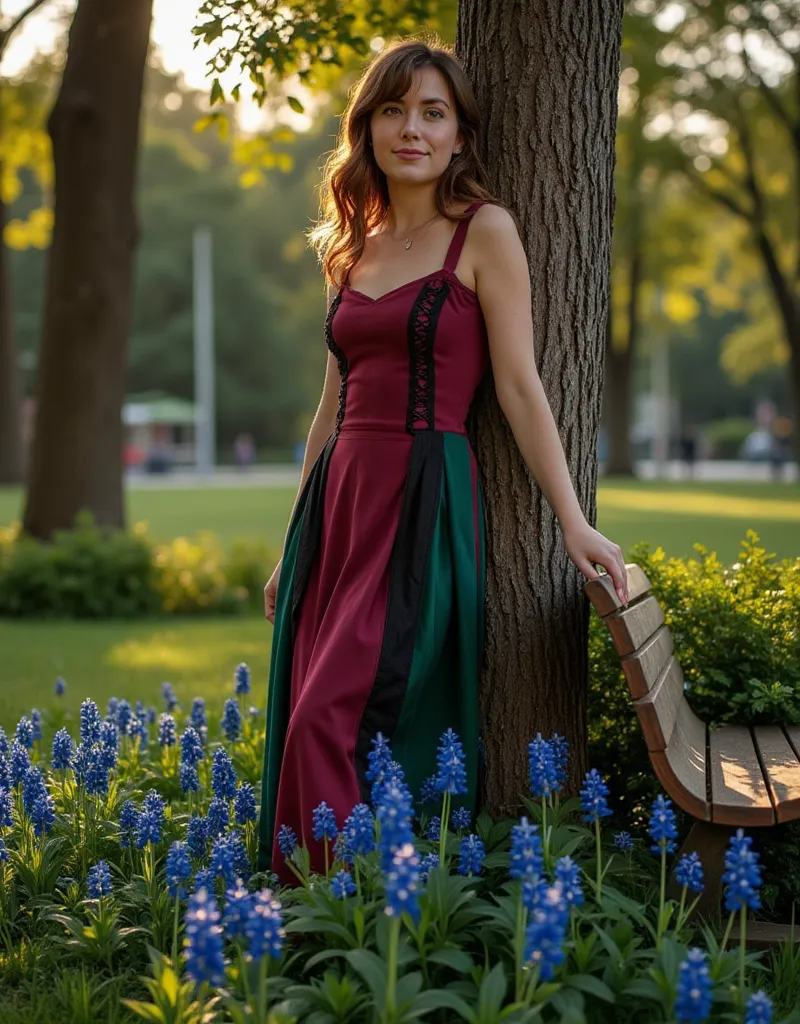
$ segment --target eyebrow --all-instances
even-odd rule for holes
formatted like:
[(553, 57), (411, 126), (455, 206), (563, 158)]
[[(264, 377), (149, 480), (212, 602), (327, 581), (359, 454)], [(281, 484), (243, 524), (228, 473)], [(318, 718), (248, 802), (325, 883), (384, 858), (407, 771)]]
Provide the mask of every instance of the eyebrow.
[[(438, 103), (444, 105), (449, 111), (450, 105), (445, 99), (438, 97), (433, 97), (427, 99), (421, 100), (420, 104), (424, 106), (432, 105)], [(393, 103), (403, 102), (402, 97), (395, 99), (383, 101), (386, 103), (392, 102)]]

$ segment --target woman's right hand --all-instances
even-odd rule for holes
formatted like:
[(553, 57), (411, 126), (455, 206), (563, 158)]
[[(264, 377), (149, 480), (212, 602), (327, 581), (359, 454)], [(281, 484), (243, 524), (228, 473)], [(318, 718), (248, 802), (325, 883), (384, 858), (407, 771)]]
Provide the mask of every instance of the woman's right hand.
[(265, 608), (265, 616), (270, 622), (274, 624), (275, 607), (277, 591), (282, 563), (282, 559), (278, 563), (264, 590)]

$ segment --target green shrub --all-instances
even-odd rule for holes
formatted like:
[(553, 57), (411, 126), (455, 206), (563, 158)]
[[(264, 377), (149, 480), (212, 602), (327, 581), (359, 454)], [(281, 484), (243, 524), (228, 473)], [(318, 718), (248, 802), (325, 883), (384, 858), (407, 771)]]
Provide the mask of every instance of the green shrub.
[(278, 557), (264, 545), (236, 540), (230, 552), (224, 551), (213, 534), (204, 532), (191, 539), (180, 537), (161, 545), (148, 536), (145, 526), (139, 523), (130, 532), (110, 530), (95, 525), (89, 513), (78, 517), (74, 529), (57, 533), (50, 544), (21, 535), (18, 524), (0, 531), (0, 617), (123, 618), (169, 614), (236, 613), (249, 606), (261, 607), (263, 588)]
[(741, 447), (747, 437), (754, 429), (753, 422), (747, 418), (739, 418), (731, 417), (708, 424), (703, 431), (710, 448), (711, 457), (721, 459), (738, 459)]

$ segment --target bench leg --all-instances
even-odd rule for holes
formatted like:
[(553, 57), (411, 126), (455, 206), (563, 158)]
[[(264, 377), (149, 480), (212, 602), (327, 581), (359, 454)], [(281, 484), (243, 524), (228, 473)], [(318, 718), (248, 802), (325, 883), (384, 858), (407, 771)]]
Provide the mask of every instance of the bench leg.
[[(732, 827), (699, 820), (695, 820), (689, 834), (678, 852), (675, 863), (685, 854), (696, 852), (701, 860), (703, 868), (705, 887), (694, 913), (707, 917), (717, 917), (720, 913), (720, 905), (722, 894), (722, 876), (724, 872), (724, 859), (729, 840), (736, 830)], [(673, 871), (670, 876), (667, 892), (668, 898), (679, 900), (681, 891), (675, 880)], [(693, 897), (692, 893), (687, 893), (687, 905)]]

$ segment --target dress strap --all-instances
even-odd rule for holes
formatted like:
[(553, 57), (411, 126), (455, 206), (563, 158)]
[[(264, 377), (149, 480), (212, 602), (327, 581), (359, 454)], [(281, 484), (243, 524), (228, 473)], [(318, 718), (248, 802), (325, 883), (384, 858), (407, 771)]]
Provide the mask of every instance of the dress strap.
[(466, 215), (459, 221), (449, 247), (447, 253), (444, 265), (444, 269), (448, 271), (453, 272), (458, 263), (466, 238), (469, 225), (474, 214), (485, 202), (475, 202), (468, 207)]

